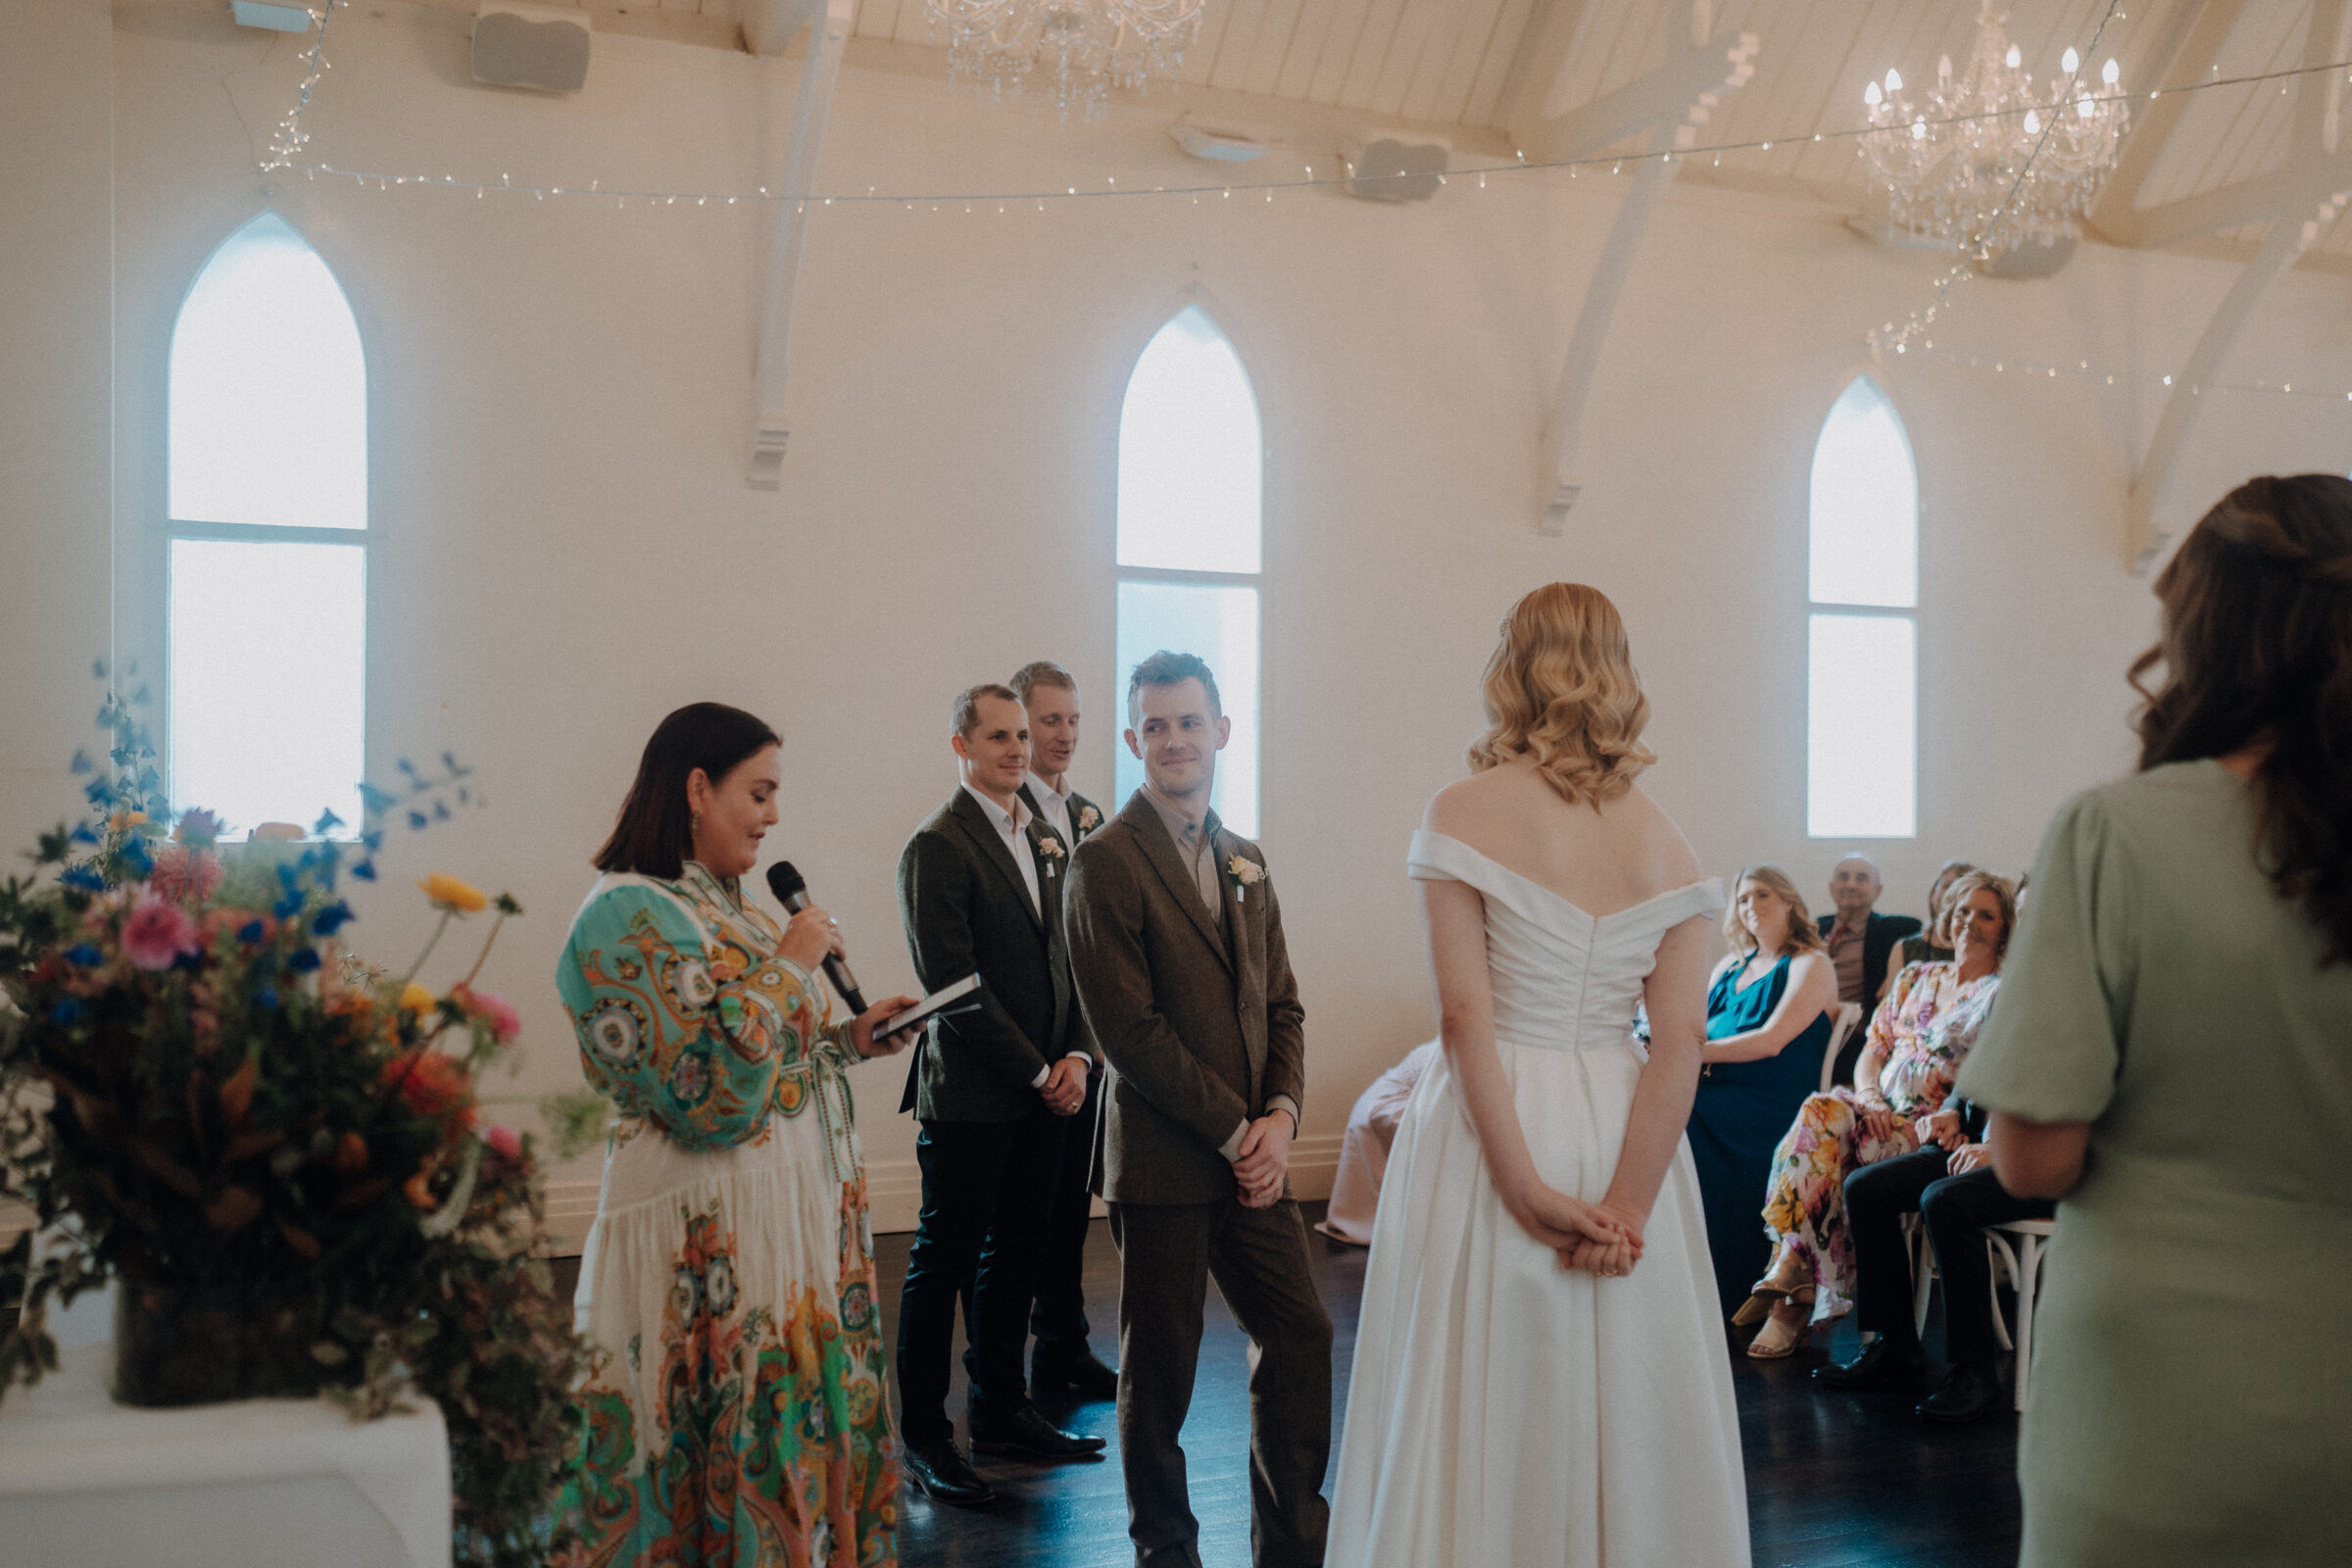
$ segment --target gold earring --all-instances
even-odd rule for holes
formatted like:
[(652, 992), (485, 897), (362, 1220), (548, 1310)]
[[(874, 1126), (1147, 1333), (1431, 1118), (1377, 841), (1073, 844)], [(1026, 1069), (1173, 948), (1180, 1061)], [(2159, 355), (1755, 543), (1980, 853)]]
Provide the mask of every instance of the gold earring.
[(699, 833), (702, 821), (702, 815), (698, 812), (690, 812), (690, 832)]

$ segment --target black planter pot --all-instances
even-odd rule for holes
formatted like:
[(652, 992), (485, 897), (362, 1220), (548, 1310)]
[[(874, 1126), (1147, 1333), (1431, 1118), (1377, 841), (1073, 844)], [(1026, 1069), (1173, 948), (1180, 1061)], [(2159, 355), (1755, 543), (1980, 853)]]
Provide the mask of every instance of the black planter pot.
[(154, 1407), (180, 1406), (269, 1396), (310, 1396), (333, 1380), (330, 1371), (312, 1355), (310, 1347), (320, 1338), (320, 1327), (308, 1292), (260, 1283), (191, 1286), (141, 1286), (126, 1280), (119, 1282), (116, 1308), (113, 1396), (123, 1404)]

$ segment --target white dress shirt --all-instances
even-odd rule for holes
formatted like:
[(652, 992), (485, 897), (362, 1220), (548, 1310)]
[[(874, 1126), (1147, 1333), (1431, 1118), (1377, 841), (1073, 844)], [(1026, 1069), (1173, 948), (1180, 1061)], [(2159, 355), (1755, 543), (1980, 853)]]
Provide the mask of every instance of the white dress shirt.
[[(1032, 817), (1025, 804), (1017, 794), (1013, 797), (1013, 809), (1008, 811), (967, 782), (960, 785), (978, 804), (988, 820), (1005, 844), (1021, 873), (1034, 911), (1044, 918), (1039, 873), (1027, 827)], [(1052, 1073), (1050, 1064), (1032, 1079), (1032, 1088), (1042, 1088)], [(1065, 1054), (1091, 1065), (1091, 1055), (1085, 1051), (1072, 1051)]]
[(1069, 813), (1070, 791), (1056, 793), (1032, 769), (1026, 776), (1026, 782), (1039, 807), (1038, 816), (1061, 842), (1066, 850), (1074, 845), (1076, 837)]

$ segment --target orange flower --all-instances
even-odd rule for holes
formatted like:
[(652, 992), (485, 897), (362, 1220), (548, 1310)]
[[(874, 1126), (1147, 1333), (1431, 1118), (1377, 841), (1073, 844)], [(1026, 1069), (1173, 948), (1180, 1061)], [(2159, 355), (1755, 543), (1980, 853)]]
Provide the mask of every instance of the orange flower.
[(443, 909), (459, 913), (476, 912), (487, 906), (489, 900), (482, 892), (462, 880), (444, 873), (435, 872), (427, 876), (418, 885), (430, 902)]
[(471, 1097), (471, 1082), (464, 1065), (453, 1057), (420, 1047), (398, 1054), (385, 1067), (382, 1080), (384, 1088), (397, 1093), (410, 1110), (421, 1116), (440, 1117), (466, 1108)]

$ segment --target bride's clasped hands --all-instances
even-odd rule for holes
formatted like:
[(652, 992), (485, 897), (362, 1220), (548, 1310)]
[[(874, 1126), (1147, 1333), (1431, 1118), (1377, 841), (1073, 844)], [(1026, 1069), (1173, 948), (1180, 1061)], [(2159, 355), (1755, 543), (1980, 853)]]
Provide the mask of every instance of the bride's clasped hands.
[(1557, 1253), (1564, 1268), (1583, 1269), (1611, 1278), (1628, 1274), (1642, 1253), (1642, 1216), (1624, 1206), (1607, 1202), (1589, 1203), (1532, 1178), (1521, 1193), (1503, 1195), (1506, 1207), (1515, 1221), (1535, 1239)]

